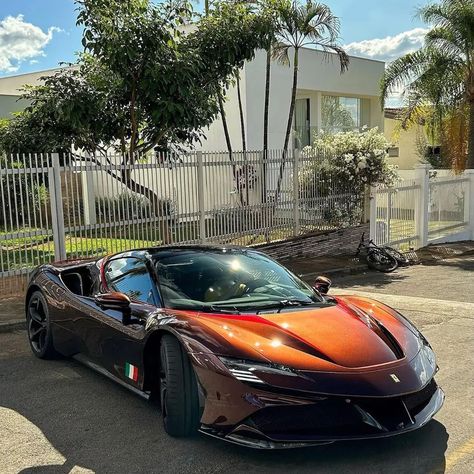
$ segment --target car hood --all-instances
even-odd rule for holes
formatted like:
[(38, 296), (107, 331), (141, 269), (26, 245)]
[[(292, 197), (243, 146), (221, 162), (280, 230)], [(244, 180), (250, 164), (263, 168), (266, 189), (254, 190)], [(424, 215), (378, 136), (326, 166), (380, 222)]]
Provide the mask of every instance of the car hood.
[(200, 313), (198, 319), (208, 332), (221, 341), (213, 347), (213, 352), (218, 354), (280, 364), (302, 370), (345, 371), (375, 368), (389, 364), (396, 364), (413, 359), (419, 350), (419, 338), (411, 326), (392, 309), (378, 302), (365, 298), (347, 296), (335, 298), (336, 304), (326, 307), (287, 311), (274, 314), (246, 315), (228, 315)]

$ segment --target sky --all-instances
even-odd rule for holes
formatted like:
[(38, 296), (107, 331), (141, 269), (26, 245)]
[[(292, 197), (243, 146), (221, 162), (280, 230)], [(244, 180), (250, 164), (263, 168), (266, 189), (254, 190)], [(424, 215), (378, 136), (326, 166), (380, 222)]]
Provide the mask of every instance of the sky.
[[(75, 53), (81, 50), (81, 29), (75, 25), (76, 17), (74, 0), (0, 0), (0, 77), (53, 68), (60, 64), (75, 61)], [(349, 54), (387, 61), (419, 48), (422, 44), (425, 27), (416, 17), (416, 9), (428, 0), (326, 0), (325, 2), (341, 20), (341, 41)]]

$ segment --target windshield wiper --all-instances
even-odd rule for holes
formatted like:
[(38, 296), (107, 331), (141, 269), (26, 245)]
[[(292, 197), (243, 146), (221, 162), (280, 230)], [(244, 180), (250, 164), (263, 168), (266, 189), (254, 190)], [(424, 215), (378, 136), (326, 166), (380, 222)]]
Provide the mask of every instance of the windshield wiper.
[(232, 314), (237, 315), (241, 314), (235, 306), (232, 306), (228, 309), (224, 308), (219, 305), (211, 305), (207, 306), (203, 305), (200, 309), (201, 311), (208, 312), (212, 312), (226, 314)]
[(273, 302), (258, 308), (260, 309), (255, 313), (258, 314), (262, 311), (276, 308), (278, 313), (283, 309), (289, 307), (319, 305), (324, 302), (317, 302), (305, 300), (293, 299), (287, 299)]

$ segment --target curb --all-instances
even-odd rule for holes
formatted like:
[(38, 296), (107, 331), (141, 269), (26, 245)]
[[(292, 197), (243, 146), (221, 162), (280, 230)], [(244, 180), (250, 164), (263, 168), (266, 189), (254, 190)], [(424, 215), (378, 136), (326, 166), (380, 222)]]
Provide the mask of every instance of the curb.
[(0, 333), (4, 333), (11, 332), (18, 330), (25, 330), (26, 328), (26, 322), (22, 319), (18, 320), (13, 320), (4, 322), (0, 322)]

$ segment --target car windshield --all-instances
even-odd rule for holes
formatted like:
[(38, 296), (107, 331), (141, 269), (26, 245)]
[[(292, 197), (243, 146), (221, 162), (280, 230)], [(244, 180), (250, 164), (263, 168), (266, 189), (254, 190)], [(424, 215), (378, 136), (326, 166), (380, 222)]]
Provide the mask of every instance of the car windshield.
[(253, 311), (290, 306), (313, 306), (326, 304), (325, 299), (308, 285), (278, 263), (255, 251), (242, 249), (220, 249), (216, 250), (204, 249), (186, 249), (162, 250), (153, 255), (158, 279), (159, 290), (164, 300), (164, 306), (168, 308), (234, 312)]

